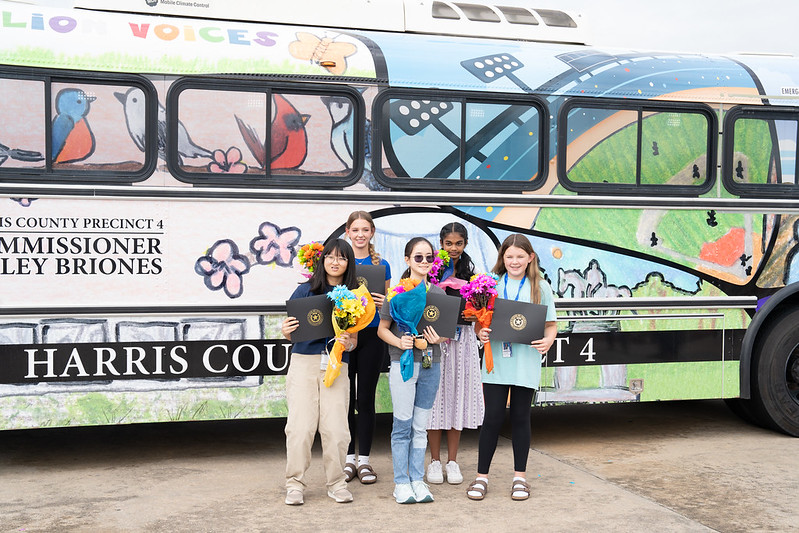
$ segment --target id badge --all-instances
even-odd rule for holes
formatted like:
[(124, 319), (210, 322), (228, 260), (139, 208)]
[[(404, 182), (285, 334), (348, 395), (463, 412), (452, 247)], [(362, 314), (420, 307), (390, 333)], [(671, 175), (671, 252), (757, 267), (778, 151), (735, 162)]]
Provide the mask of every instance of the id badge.
[(502, 356), (505, 357), (511, 357), (512, 353), (512, 347), (511, 343), (507, 342), (503, 342), (502, 345)]
[(428, 369), (432, 367), (432, 348), (429, 348), (423, 353), (422, 358), (422, 368)]
[(455, 334), (453, 340), (456, 341), (460, 341), (461, 333), (461, 327), (456, 327)]
[(321, 356), (320, 369), (324, 371), (327, 369), (327, 365), (329, 357), (327, 353), (322, 353)]

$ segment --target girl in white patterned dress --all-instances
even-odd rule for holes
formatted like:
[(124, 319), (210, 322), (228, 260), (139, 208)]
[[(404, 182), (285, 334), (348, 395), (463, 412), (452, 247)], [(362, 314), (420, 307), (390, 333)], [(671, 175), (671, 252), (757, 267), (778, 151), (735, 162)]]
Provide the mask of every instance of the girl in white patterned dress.
[[(427, 482), (435, 484), (443, 483), (445, 470), (448, 483), (458, 484), (464, 481), (456, 460), (462, 428), (475, 429), (482, 425), (484, 412), (478, 345), (473, 325), (471, 325), (459, 326), (456, 338), (442, 344), (440, 385), (428, 425), (428, 438), (431, 454), (431, 462), (427, 469)], [(451, 276), (468, 282), (474, 272), (474, 266), (470, 257), (464, 250), (468, 242), (467, 230), (461, 223), (453, 222), (444, 226), (440, 233), (440, 246), (449, 254), (450, 260), (441, 277), (441, 283)], [(440, 458), (441, 444), (445, 432), (447, 437), (447, 463), (443, 469)], [(459, 295), (458, 289), (446, 288), (448, 293)]]

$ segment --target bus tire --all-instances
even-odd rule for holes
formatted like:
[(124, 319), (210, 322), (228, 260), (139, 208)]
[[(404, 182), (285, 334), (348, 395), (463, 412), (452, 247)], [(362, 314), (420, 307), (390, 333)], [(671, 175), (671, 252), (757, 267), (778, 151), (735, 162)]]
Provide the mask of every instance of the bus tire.
[(799, 436), (799, 309), (794, 309), (778, 315), (763, 334), (763, 341), (757, 349), (752, 365), (752, 403), (756, 418), (766, 423), (769, 427), (793, 436)]
[(760, 419), (751, 400), (739, 398), (726, 398), (724, 401), (728, 408), (736, 415), (744, 421), (752, 425), (763, 427), (771, 427)]

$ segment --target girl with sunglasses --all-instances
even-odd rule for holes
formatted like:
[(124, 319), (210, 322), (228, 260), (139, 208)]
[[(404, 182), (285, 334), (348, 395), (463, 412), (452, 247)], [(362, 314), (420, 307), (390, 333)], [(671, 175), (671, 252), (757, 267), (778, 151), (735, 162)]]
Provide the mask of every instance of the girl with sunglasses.
[[(381, 319), (377, 313), (369, 326), (359, 332), (358, 347), (350, 353), (349, 364), (350, 395), (348, 416), (350, 439), (344, 470), (347, 482), (357, 476), (362, 484), (371, 484), (376, 482), (377, 476), (370, 464), (370, 452), (375, 424), (375, 395), (380, 373), (388, 359), (386, 344), (377, 337), (377, 327)], [(388, 292), (391, 276), (390, 264), (377, 253), (371, 241), (375, 233), (375, 226), (371, 215), (364, 211), (355, 211), (349, 215), (346, 225), (346, 235), (352, 244), (356, 265), (383, 265), (385, 269), (385, 292)], [(371, 292), (378, 314), (384, 302), (384, 294)], [(355, 449), (356, 437), (360, 454), (356, 460)]]
[[(348, 370), (344, 368), (329, 388), (323, 382), (327, 360), (327, 350), (331, 348), (332, 338), (320, 338), (315, 340), (294, 342), (286, 380), (286, 392), (288, 415), (285, 429), (287, 454), (285, 504), (301, 506), (304, 502), (305, 476), (310, 465), (312, 445), (318, 429), (320, 435), (328, 495), (338, 503), (352, 502), (353, 498), (349, 491), (343, 470), (349, 437), (347, 418), (349, 394)], [(354, 290), (358, 285), (355, 273), (355, 260), (351, 246), (342, 239), (331, 239), (325, 244), (319, 262), (310, 279), (299, 285), (290, 299), (326, 294), (339, 284)], [(346, 364), (348, 354), (357, 346), (358, 334), (343, 332), (336, 338), (346, 348), (341, 361)], [(300, 325), (296, 317), (288, 316), (282, 323), (282, 334), (291, 342), (291, 335)]]
[[(428, 437), (432, 459), (427, 469), (427, 483), (443, 484), (445, 470), (447, 482), (451, 484), (460, 484), (464, 480), (456, 461), (461, 432), (464, 428), (477, 429), (483, 422), (484, 410), (478, 345), (473, 325), (459, 326), (455, 337), (441, 345), (441, 374), (439, 388), (432, 410), (428, 428)], [(440, 232), (440, 246), (449, 254), (450, 262), (441, 275), (440, 283), (446, 286), (448, 277), (468, 281), (474, 274), (474, 264), (465, 250), (468, 240), (467, 228), (456, 221), (444, 226)], [(442, 438), (446, 432), (448, 462), (443, 469), (440, 457)], [(446, 287), (446, 293), (460, 297), (458, 288)]]
[(500, 297), (546, 305), (547, 309), (544, 338), (533, 340), (530, 344), (508, 343), (490, 340), (490, 328), (482, 328), (477, 335), (483, 343), (491, 342), (494, 365), (493, 371), (489, 374), (483, 367), (482, 375), (485, 403), (485, 418), (479, 434), (477, 479), (467, 489), (467, 496), (474, 500), (482, 500), (487, 492), (489, 467), (495, 451), (509, 395), (510, 399), (510, 417), (514, 463), (514, 476), (511, 487), (511, 499), (516, 500), (527, 500), (530, 494), (530, 486), (526, 481), (526, 466), (531, 440), (530, 416), (532, 402), (536, 389), (540, 388), (541, 364), (542, 354), (547, 354), (557, 335), (556, 314), (554, 304), (554, 295), (550, 286), (542, 277), (537, 256), (528, 238), (521, 234), (512, 234), (505, 239), (498, 252), (498, 258), (493, 270), (500, 278), (496, 288)]
[[(433, 502), (433, 497), (423, 479), (427, 439), (427, 424), (439, 384), (440, 344), (443, 340), (430, 325), (422, 333), (423, 339), (415, 339), (413, 335), (400, 330), (390, 313), (390, 305), (385, 305), (381, 308), (378, 335), (388, 346), (390, 360), (389, 383), (393, 406), (393, 425), (391, 437), (391, 445), (395, 487), (393, 494), (398, 503), (417, 503)], [(427, 291), (445, 293), (442, 289), (429, 283), (428, 274), (434, 259), (433, 245), (426, 239), (417, 236), (409, 241), (404, 249), (405, 261), (409, 267), (403, 275), (424, 284)], [(413, 350), (413, 375), (406, 382), (401, 374), (400, 361), (401, 356), (405, 350)], [(427, 369), (422, 366), (423, 355), (433, 361)]]

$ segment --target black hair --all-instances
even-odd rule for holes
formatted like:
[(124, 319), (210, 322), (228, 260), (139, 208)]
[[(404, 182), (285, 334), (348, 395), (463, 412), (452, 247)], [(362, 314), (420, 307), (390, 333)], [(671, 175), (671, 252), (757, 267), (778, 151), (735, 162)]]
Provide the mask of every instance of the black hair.
[[(474, 274), (475, 267), (471, 258), (464, 249), (459, 259), (455, 265), (453, 276), (463, 280), (469, 281)], [(446, 236), (452, 233), (460, 235), (464, 240), (465, 244), (468, 244), (468, 233), (466, 227), (462, 224), (458, 222), (452, 222), (443, 226), (440, 232), (440, 243), (443, 248), (443, 242)]]
[(349, 243), (342, 239), (334, 238), (328, 240), (325, 244), (320, 258), (309, 281), (310, 285), (310, 289), (313, 294), (323, 294), (328, 292), (333, 288), (328, 284), (325, 268), (324, 269), (325, 256), (338, 253), (344, 256), (347, 260), (347, 264), (342, 282), (348, 289), (354, 289), (358, 287), (356, 272), (356, 267), (354, 253)]
[[(409, 257), (412, 252), (414, 247), (421, 242), (427, 243), (430, 247), (432, 252), (435, 253), (435, 248), (429, 240), (423, 237), (413, 237), (406, 245), (404, 251), (404, 257)], [(410, 267), (408, 267), (400, 278), (406, 278), (410, 276)]]

